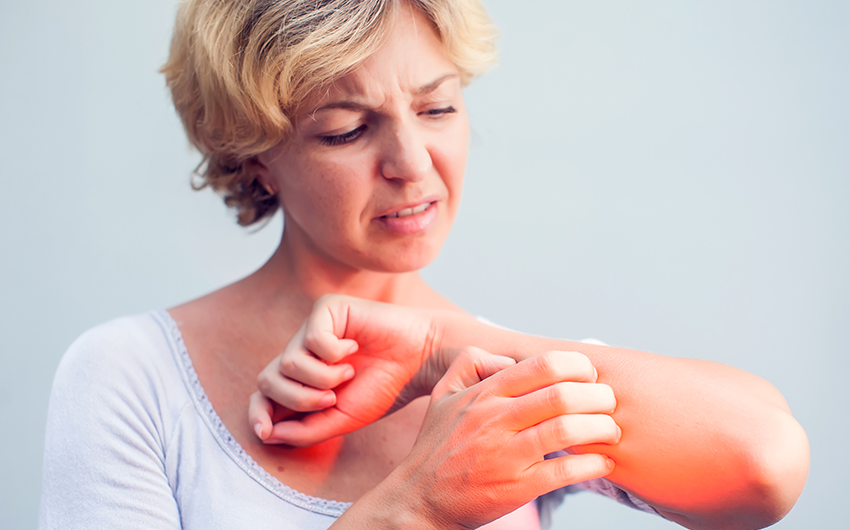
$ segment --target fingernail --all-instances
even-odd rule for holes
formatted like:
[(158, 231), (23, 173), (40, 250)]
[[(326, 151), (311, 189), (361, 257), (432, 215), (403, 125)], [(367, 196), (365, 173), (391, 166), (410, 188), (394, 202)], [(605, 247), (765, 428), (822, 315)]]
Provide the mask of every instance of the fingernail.
[(345, 380), (348, 380), (354, 377), (355, 373), (354, 368), (350, 367), (345, 371), (344, 376)]
[(263, 428), (262, 423), (257, 422), (254, 426), (254, 429), (256, 434), (258, 438), (263, 439), (262, 434)]
[(358, 345), (359, 344), (355, 343), (350, 347), (348, 355), (349, 354), (350, 355), (354, 353), (358, 350)]

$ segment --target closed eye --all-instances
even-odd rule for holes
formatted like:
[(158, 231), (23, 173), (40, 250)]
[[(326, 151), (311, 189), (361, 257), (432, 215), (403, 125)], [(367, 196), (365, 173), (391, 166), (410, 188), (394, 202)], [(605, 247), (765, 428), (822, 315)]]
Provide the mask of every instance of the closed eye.
[(345, 144), (355, 140), (366, 130), (366, 124), (363, 124), (349, 132), (338, 135), (326, 136), (321, 137), (321, 144), (327, 146), (333, 146)]
[(456, 113), (456, 109), (452, 106), (442, 108), (430, 109), (421, 113), (431, 117), (439, 117), (447, 114)]

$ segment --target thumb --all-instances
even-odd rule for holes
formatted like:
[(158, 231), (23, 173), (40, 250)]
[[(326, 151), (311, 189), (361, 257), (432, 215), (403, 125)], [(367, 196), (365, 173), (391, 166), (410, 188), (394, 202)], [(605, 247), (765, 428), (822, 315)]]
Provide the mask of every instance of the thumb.
[(350, 433), (364, 426), (365, 423), (345, 414), (335, 407), (308, 414), (295, 419), (281, 421), (273, 425), (264, 443), (269, 444), (285, 444), (297, 447), (309, 447), (334, 437)]
[(517, 363), (513, 358), (492, 354), (480, 348), (468, 345), (454, 361), (443, 377), (437, 384), (432, 392), (432, 396), (438, 398), (444, 395), (458, 393)]
[(358, 350), (358, 343), (351, 339), (342, 338), (348, 325), (348, 319), (351, 312), (347, 307), (347, 300), (343, 297), (325, 295), (317, 301), (312, 312), (303, 324), (299, 332), (303, 331), (303, 346), (312, 354), (329, 364), (337, 363)]

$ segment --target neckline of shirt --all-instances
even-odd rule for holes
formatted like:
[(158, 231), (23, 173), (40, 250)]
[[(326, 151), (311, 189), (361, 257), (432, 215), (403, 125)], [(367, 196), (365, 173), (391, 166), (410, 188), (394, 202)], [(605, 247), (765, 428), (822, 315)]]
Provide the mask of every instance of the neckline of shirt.
[(174, 358), (197, 411), (224, 452), (247, 474), (265, 488), (283, 500), (307, 510), (324, 515), (339, 517), (352, 503), (336, 501), (312, 496), (296, 490), (284, 484), (259, 465), (242, 447), (231, 434), (210, 402), (200, 382), (188, 352), (181, 332), (176, 322), (165, 309), (153, 313), (154, 318), (161, 326), (164, 334), (169, 341)]

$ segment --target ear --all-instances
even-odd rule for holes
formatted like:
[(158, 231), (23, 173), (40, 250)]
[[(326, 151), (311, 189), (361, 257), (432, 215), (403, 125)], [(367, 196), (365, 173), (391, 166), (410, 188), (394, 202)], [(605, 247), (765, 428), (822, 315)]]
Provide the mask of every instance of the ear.
[(253, 174), (257, 180), (270, 195), (276, 195), (278, 191), (276, 182), (266, 162), (265, 162), (263, 154), (250, 157), (244, 163), (245, 168), (249, 174)]

